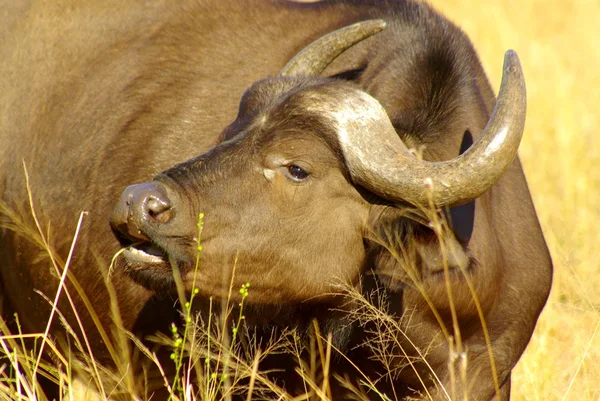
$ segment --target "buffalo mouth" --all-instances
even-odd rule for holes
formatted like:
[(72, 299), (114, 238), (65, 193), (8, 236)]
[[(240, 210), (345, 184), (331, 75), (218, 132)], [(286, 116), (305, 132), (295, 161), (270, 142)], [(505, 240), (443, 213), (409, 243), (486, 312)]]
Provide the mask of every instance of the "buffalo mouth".
[(167, 252), (152, 242), (136, 242), (124, 248), (122, 254), (130, 266), (140, 268), (146, 265), (169, 264), (169, 258)]
[(153, 291), (160, 293), (171, 293), (176, 287), (172, 269), (175, 267), (181, 272), (185, 270), (189, 263), (177, 249), (168, 250), (167, 246), (163, 246), (162, 242), (168, 242), (160, 238), (156, 240), (147, 237), (143, 239), (139, 238), (135, 238), (126, 233), (115, 230), (116, 237), (120, 243), (122, 248), (117, 257), (117, 262), (121, 267), (124, 273), (137, 283)]
[(124, 271), (135, 270), (139, 270), (149, 268), (153, 269), (158, 268), (170, 270), (170, 259), (169, 254), (166, 249), (154, 241), (145, 236), (142, 238), (136, 238), (117, 230), (113, 230), (122, 248), (119, 256), (124, 262)]

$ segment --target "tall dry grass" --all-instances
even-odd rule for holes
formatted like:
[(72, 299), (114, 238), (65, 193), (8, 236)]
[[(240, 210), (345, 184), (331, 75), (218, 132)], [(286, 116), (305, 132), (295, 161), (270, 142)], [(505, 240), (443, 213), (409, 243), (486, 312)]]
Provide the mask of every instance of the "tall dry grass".
[(520, 153), (539, 217), (554, 260), (555, 270), (553, 290), (530, 345), (514, 373), (513, 400), (600, 400), (600, 248), (600, 136), (597, 131), (600, 124), (600, 4), (597, 0), (543, 0), (482, 2), (473, 0), (431, 0), (432, 4), (464, 29), (474, 43), (495, 89), (500, 85), (502, 53), (509, 48), (517, 50), (522, 62), (528, 86), (528, 113), (526, 129)]

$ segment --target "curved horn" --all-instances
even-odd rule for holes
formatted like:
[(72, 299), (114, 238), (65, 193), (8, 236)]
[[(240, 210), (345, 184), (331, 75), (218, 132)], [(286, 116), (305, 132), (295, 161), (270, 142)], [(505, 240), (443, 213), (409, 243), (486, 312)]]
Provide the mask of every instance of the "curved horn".
[[(399, 138), (382, 106), (375, 100), (371, 98), (369, 123), (364, 123), (365, 116), (358, 116), (350, 121), (343, 117), (343, 122), (350, 123), (352, 127), (341, 124), (339, 138), (347, 164), (354, 182), (389, 200), (396, 201), (406, 201), (415, 205), (427, 206), (431, 197), (436, 207), (453, 206), (466, 203), (476, 198), (491, 188), (503, 174), (515, 157), (523, 133), (526, 113), (526, 94), (525, 83), (518, 57), (514, 51), (508, 51), (505, 55), (503, 76), (498, 98), (491, 117), (480, 136), (466, 152), (451, 160), (440, 162), (422, 161), (413, 156)], [(372, 110), (375, 102), (380, 110)], [(352, 129), (358, 125), (358, 129)]]
[(383, 30), (386, 26), (386, 22), (382, 20), (369, 20), (360, 22), (341, 28), (322, 37), (314, 41), (302, 50), (287, 63), (285, 67), (281, 70), (280, 75), (288, 76), (299, 75), (313, 76), (318, 75), (334, 60), (346, 50), (365, 39)]

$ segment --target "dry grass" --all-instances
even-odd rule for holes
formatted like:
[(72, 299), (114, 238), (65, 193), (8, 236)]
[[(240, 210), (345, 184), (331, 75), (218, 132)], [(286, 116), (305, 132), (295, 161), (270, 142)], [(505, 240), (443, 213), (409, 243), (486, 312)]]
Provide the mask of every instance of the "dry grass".
[[(594, 130), (600, 123), (600, 55), (596, 42), (600, 35), (600, 4), (595, 0), (581, 0), (574, 2), (533, 0), (525, 3), (515, 0), (503, 0), (492, 4), (463, 0), (431, 0), (432, 4), (461, 26), (472, 39), (495, 88), (499, 86), (503, 53), (508, 47), (518, 51), (526, 74), (529, 95), (527, 127), (520, 153), (538, 212), (555, 264), (555, 278), (553, 291), (528, 350), (514, 372), (512, 400), (600, 400), (600, 336), (596, 333), (600, 325), (600, 269), (600, 236), (595, 226), (600, 219), (600, 168), (594, 168), (600, 161), (600, 150)], [(255, 366), (245, 366), (251, 375)]]
[(600, 35), (600, 3), (595, 0), (532, 0), (523, 2), (516, 0), (483, 3), (473, 0), (431, 0), (432, 4), (463, 28), (473, 41), (495, 88), (500, 84), (502, 53), (510, 47), (518, 51), (522, 62), (528, 85), (528, 113), (526, 129), (520, 153), (533, 197), (555, 264), (553, 291), (539, 322), (533, 340), (514, 373), (513, 400), (600, 400), (600, 335), (597, 331), (600, 321), (600, 236), (597, 225), (600, 219), (600, 143), (597, 128), (600, 124), (600, 51), (596, 42)]

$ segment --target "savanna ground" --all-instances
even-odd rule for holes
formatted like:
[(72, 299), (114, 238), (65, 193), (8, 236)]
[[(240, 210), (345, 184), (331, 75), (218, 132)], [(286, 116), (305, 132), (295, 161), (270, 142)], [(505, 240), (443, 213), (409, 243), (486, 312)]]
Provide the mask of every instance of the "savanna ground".
[(500, 60), (505, 49), (514, 48), (519, 54), (527, 81), (528, 111), (525, 135), (520, 148), (520, 154), (540, 220), (553, 257), (555, 269), (553, 289), (529, 347), (513, 373), (513, 400), (600, 400), (600, 237), (600, 139), (597, 131), (600, 124), (600, 48), (596, 45), (600, 34), (600, 3), (596, 0), (563, 1), (559, 0), (507, 0), (491, 2), (456, 0), (431, 0), (432, 4), (464, 29), (474, 43), (494, 87), (498, 89), (501, 75)]
[(532, 0), (528, 1), (504, 0), (486, 4), (473, 0), (430, 0), (435, 7), (461, 26), (473, 41), (495, 89), (499, 87), (502, 57), (506, 49), (513, 48), (519, 53), (528, 84), (528, 115), (525, 135), (520, 149), (520, 153), (540, 220), (553, 256), (555, 271), (553, 289), (529, 347), (514, 371), (512, 400), (600, 400), (600, 312), (600, 238), (597, 225), (600, 220), (600, 167), (600, 144), (596, 131), (600, 123), (600, 49), (597, 44), (600, 34), (600, 4), (595, 0), (580, 0), (573, 2)]

